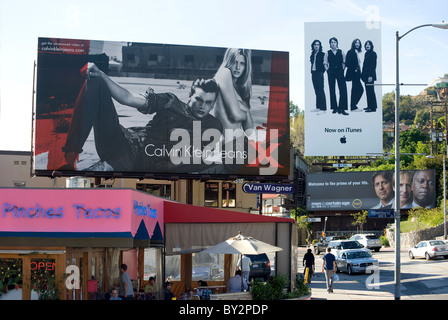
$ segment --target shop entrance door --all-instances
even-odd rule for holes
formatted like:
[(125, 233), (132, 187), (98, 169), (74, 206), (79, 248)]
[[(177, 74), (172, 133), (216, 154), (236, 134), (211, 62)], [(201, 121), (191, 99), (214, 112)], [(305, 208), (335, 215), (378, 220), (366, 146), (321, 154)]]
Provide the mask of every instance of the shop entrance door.
[(65, 270), (63, 261), (64, 251), (53, 250), (21, 249), (14, 250), (8, 249), (6, 250), (0, 250), (0, 300), (50, 300), (61, 299), (61, 293), (64, 287), (63, 282), (64, 279), (63, 274)]
[(79, 276), (79, 288), (67, 289), (67, 300), (98, 300), (104, 298), (105, 260), (105, 253), (104, 249), (95, 250), (95, 249), (71, 249), (67, 251), (67, 257), (66, 266), (75, 266)]

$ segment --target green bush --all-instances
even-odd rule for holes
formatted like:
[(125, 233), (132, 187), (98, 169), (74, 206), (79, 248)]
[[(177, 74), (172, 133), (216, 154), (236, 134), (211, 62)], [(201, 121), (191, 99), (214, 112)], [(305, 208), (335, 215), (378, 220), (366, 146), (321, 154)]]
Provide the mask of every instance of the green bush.
[(388, 241), (387, 237), (383, 236), (380, 236), (381, 241), (382, 245), (382, 246), (387, 247), (391, 246), (390, 245), (389, 240)]
[(304, 283), (302, 275), (296, 278), (296, 289), (288, 293), (286, 289), (288, 281), (286, 276), (277, 275), (269, 279), (270, 280), (266, 282), (260, 282), (255, 280), (251, 287), (251, 291), (253, 300), (276, 300), (296, 298), (309, 294), (310, 290), (308, 286)]

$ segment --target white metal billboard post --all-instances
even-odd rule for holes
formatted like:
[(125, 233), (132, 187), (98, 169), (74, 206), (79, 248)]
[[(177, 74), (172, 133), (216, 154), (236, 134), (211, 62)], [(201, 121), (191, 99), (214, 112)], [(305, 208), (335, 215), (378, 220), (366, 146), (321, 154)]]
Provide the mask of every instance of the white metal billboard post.
[(448, 29), (448, 23), (443, 22), (439, 24), (425, 24), (412, 28), (401, 36), (399, 36), (399, 32), (396, 30), (396, 71), (395, 94), (395, 160), (395, 234), (395, 300), (400, 300), (401, 292), (400, 288), (401, 284), (400, 263), (400, 209), (399, 205), (400, 193), (400, 164), (399, 141), (399, 98), (400, 94), (399, 71), (399, 41), (405, 36), (416, 29), (429, 26), (444, 29)]

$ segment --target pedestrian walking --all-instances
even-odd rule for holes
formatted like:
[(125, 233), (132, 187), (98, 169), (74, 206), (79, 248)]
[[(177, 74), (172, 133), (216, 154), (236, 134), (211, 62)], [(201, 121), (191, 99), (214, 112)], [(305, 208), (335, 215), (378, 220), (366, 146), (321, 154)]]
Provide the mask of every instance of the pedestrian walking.
[(334, 279), (333, 278), (336, 271), (336, 268), (335, 257), (331, 252), (331, 248), (327, 247), (327, 253), (323, 256), (322, 273), (325, 273), (327, 289), (328, 294), (333, 292), (333, 283)]
[(305, 275), (308, 267), (308, 275), (307, 282), (310, 283), (311, 283), (311, 279), (314, 272), (315, 260), (315, 258), (313, 254), (311, 249), (307, 249), (307, 253), (304, 255), (303, 259), (304, 273)]

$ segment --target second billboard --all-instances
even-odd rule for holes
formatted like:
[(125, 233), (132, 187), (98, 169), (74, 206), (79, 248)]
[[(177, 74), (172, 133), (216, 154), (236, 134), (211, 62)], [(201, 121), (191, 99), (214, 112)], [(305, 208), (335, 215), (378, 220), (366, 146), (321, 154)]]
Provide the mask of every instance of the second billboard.
[[(336, 210), (349, 211), (376, 209), (379, 210), (389, 210), (395, 208), (394, 171), (376, 171), (370, 172), (364, 171), (362, 172), (332, 173), (308, 174), (307, 177), (306, 192), (308, 196), (307, 206), (307, 210), (312, 211), (332, 211)], [(436, 203), (436, 194), (435, 171), (431, 169), (423, 170), (400, 171), (400, 198), (399, 200), (401, 209), (410, 209), (416, 207), (434, 208)]]
[(381, 66), (381, 35), (380, 24), (374, 25), (364, 22), (318, 22), (314, 23), (305, 23), (305, 141), (305, 156), (364, 156), (374, 153), (382, 153), (382, 101), (381, 84), (382, 77)]

